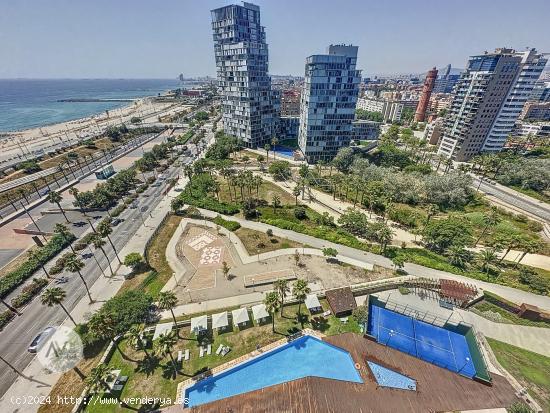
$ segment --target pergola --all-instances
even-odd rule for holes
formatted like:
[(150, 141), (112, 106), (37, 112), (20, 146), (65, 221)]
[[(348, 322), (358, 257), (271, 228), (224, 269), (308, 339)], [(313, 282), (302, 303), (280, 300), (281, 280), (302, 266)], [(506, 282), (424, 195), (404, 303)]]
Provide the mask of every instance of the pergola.
[(233, 323), (236, 325), (244, 324), (248, 322), (249, 320), (249, 316), (248, 312), (246, 308), (240, 308), (232, 311), (232, 315)]
[(257, 304), (259, 305), (252, 306), (252, 311), (254, 320), (258, 322), (260, 322), (269, 317), (269, 313), (267, 312), (265, 304)]
[(191, 331), (197, 334), (202, 332), (203, 331), (207, 330), (207, 317), (208, 316), (205, 315), (201, 316), (195, 317), (191, 319)]
[(228, 326), (229, 325), (228, 318), (228, 313), (229, 312), (225, 311), (220, 313), (214, 314), (212, 316), (212, 328), (215, 329), (222, 329)]

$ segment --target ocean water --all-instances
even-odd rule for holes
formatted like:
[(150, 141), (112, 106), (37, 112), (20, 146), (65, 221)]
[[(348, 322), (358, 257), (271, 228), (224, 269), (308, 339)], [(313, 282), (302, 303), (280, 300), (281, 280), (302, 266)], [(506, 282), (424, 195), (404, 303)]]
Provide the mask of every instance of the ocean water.
[(128, 105), (128, 102), (57, 102), (61, 99), (86, 99), (99, 98), (104, 99), (127, 98), (138, 98), (146, 96), (152, 96), (182, 86), (177, 79), (73, 79), (61, 80), (0, 79), (0, 131), (12, 131), (48, 125), (89, 116), (113, 109)]

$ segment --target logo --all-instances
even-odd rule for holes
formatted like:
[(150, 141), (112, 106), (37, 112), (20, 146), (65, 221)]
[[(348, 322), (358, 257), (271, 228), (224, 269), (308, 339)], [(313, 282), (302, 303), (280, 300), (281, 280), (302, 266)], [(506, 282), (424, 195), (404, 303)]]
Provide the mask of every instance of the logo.
[(61, 373), (66, 371), (76, 366), (79, 361), (83, 358), (83, 345), (79, 335), (70, 328), (62, 326), (58, 326), (53, 334), (41, 345), (37, 355), (38, 361), (47, 369), (52, 372)]

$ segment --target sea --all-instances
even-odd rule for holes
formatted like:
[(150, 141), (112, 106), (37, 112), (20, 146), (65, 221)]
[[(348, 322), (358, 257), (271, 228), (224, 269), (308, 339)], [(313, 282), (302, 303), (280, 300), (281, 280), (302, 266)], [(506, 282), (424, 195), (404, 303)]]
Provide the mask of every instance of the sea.
[(14, 131), (43, 126), (81, 118), (101, 113), (107, 110), (129, 105), (129, 102), (58, 102), (62, 99), (129, 99), (157, 95), (174, 88), (186, 86), (176, 79), (58, 79), (54, 80), (30, 79), (0, 79), (0, 132)]

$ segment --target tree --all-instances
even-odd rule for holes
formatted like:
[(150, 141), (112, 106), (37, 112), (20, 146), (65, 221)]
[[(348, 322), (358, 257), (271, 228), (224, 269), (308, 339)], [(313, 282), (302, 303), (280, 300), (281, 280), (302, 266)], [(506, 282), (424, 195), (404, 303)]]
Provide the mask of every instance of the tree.
[(172, 354), (172, 351), (177, 342), (177, 338), (174, 331), (170, 331), (169, 333), (163, 334), (156, 339), (154, 343), (154, 347), (155, 353), (163, 357), (168, 355), (171, 361), (174, 368), (174, 375), (177, 375), (178, 369)]
[(365, 326), (368, 321), (368, 306), (364, 305), (358, 305), (353, 311), (353, 317), (357, 320), (358, 324)]
[(78, 274), (86, 290), (87, 294), (89, 298), (89, 302), (92, 303), (94, 302), (92, 298), (87, 284), (81, 272), (85, 265), (83, 261), (74, 253), (68, 253), (65, 262), (65, 267), (69, 272)]
[(493, 248), (489, 248), (491, 249), (486, 249), (480, 252), (478, 256), (478, 261), (480, 265), (480, 269), (488, 275), (489, 272), (494, 266), (497, 262), (497, 251)]
[(113, 232), (111, 220), (107, 219), (100, 222), (96, 229), (99, 234), (104, 238), (107, 238), (112, 248), (119, 263), (119, 264), (123, 264), (119, 257), (116, 249), (109, 235)]
[(424, 240), (428, 248), (440, 253), (444, 253), (452, 246), (459, 246), (464, 247), (472, 244), (472, 233), (470, 224), (464, 219), (460, 217), (450, 216), (449, 218), (438, 220), (433, 220), (424, 228), (423, 232)]
[(130, 121), (133, 124), (138, 124), (142, 122), (141, 118), (137, 117), (135, 117), (135, 116), (131, 118)]
[(272, 201), (273, 211), (275, 212), (277, 208), (279, 208), (281, 205), (281, 199), (279, 195), (275, 194), (272, 197)]
[(78, 207), (83, 215), (86, 216), (86, 212), (80, 196), (80, 192), (77, 187), (73, 187), (69, 189), (69, 194), (70, 194), (74, 197), (75, 201), (75, 206), (79, 206)]
[(267, 293), (264, 299), (264, 303), (266, 307), (266, 310), (271, 314), (272, 320), (272, 331), (275, 332), (274, 324), (275, 322), (275, 314), (279, 308), (280, 306), (280, 301), (277, 292), (273, 291)]
[(41, 303), (46, 306), (51, 307), (55, 305), (59, 305), (63, 310), (67, 316), (73, 323), (76, 327), (76, 323), (75, 321), (67, 309), (63, 304), (63, 302), (66, 297), (66, 292), (59, 287), (50, 287), (43, 292), (41, 296)]
[(300, 263), (301, 258), (299, 253), (297, 249), (296, 248), (294, 255), (293, 254), (294, 258), (295, 264), (297, 267), (301, 264)]
[(264, 147), (265, 152), (266, 150), (266, 158), (268, 165), (269, 163), (269, 151), (271, 150), (271, 146), (269, 144), (265, 144)]
[(273, 149), (273, 159), (275, 159), (275, 149), (279, 142), (278, 138), (277, 137), (273, 137), (271, 140), (271, 146)]
[(89, 334), (97, 340), (104, 341), (110, 340), (116, 336), (117, 330), (116, 321), (113, 315), (109, 313), (105, 312), (96, 312), (90, 319), (87, 324), (89, 332)]
[(144, 351), (146, 358), (151, 358), (147, 350), (146, 345), (144, 342), (144, 328), (143, 323), (139, 325), (135, 325), (131, 327), (124, 335), (127, 340), (128, 340), (128, 344), (137, 349)]
[(292, 176), (289, 161), (273, 161), (268, 168), (268, 172), (272, 175), (275, 180), (282, 181), (286, 181)]
[(171, 291), (163, 291), (158, 294), (158, 308), (165, 310), (170, 310), (176, 330), (177, 334), (179, 338), (179, 330), (177, 325), (177, 321), (175, 316), (174, 309), (177, 305), (178, 301), (177, 296)]
[(535, 411), (530, 407), (524, 403), (522, 402), (517, 402), (513, 404), (507, 409), (507, 413), (535, 413)]
[(109, 266), (111, 276), (115, 276), (114, 275), (113, 269), (111, 265), (110, 260), (103, 247), (106, 243), (97, 232), (91, 235), (91, 242), (94, 246), (97, 249), (95, 250), (100, 249), (105, 257)]
[(461, 245), (452, 245), (447, 251), (446, 255), (449, 261), (449, 263), (459, 268), (464, 269), (467, 265), (471, 258), (471, 253)]
[(41, 267), (47, 278), (50, 278), (49, 274), (44, 265), (44, 261), (42, 257), (42, 253), (40, 249), (31, 249), (28, 254), (29, 261), (30, 260), (34, 260)]
[(434, 217), (439, 212), (439, 208), (438, 205), (430, 203), (426, 207), (426, 219), (425, 226), (428, 225), (432, 217)]
[(222, 264), (222, 271), (224, 275), (225, 279), (229, 280), (229, 273), (231, 269), (231, 267), (229, 267), (226, 261), (223, 261)]
[(56, 204), (59, 209), (62, 213), (67, 223), (71, 222), (69, 221), (63, 208), (61, 207), (60, 202), (61, 202), (63, 198), (62, 197), (58, 192), (54, 191), (50, 191), (48, 194), (48, 201), (53, 204)]
[(69, 246), (72, 252), (75, 253), (75, 252), (71, 244), (74, 239), (76, 238), (68, 229), (65, 225), (58, 223), (56, 223), (54, 229), (54, 233), (57, 234), (66, 240), (69, 241)]
[(144, 263), (144, 259), (142, 255), (136, 252), (131, 252), (133, 253), (130, 253), (125, 256), (123, 264), (127, 266), (132, 268), (133, 271), (137, 271)]
[(382, 248), (383, 255), (386, 251), (387, 245), (392, 241), (394, 234), (393, 230), (387, 224), (383, 223), (381, 223), (380, 227), (377, 232), (375, 236), (378, 242), (381, 244)]
[(327, 257), (327, 261), (334, 259), (338, 255), (338, 251), (334, 248), (328, 247), (322, 248), (323, 256)]
[(290, 291), (289, 283), (287, 279), (279, 279), (274, 282), (274, 289), (277, 293), (280, 300), (281, 318), (283, 314), (284, 301), (287, 295)]
[(522, 251), (522, 253), (517, 262), (517, 264), (521, 263), (521, 262), (527, 254), (532, 253), (537, 253), (542, 247), (542, 245), (540, 241), (526, 239), (521, 243), (520, 248)]
[(344, 147), (339, 150), (337, 154), (334, 158), (332, 162), (335, 167), (341, 172), (348, 172), (353, 162), (354, 157), (353, 153), (353, 149), (349, 147)]
[(301, 316), (301, 305), (305, 300), (307, 296), (311, 291), (306, 280), (301, 279), (297, 279), (292, 286), (292, 293), (295, 299), (299, 302), (298, 313), (298, 317), (303, 327), (303, 322)]
[(295, 197), (295, 204), (297, 207), (298, 203), (298, 198), (301, 192), (299, 187), (300, 186), (296, 185), (293, 190), (293, 194)]
[(483, 220), (484, 226), (482, 231), (476, 240), (474, 246), (475, 248), (480, 241), (486, 233), (489, 228), (494, 228), (501, 220), (498, 211), (497, 207), (491, 207), (491, 211), (487, 214), (483, 214)]
[(394, 269), (397, 271), (401, 271), (404, 267), (405, 262), (405, 258), (401, 255), (395, 255), (391, 260), (394, 266)]
[(91, 369), (91, 371), (84, 381), (88, 388), (91, 393), (100, 393), (104, 391), (110, 390), (107, 381), (109, 377), (111, 369), (105, 364), (103, 363)]

